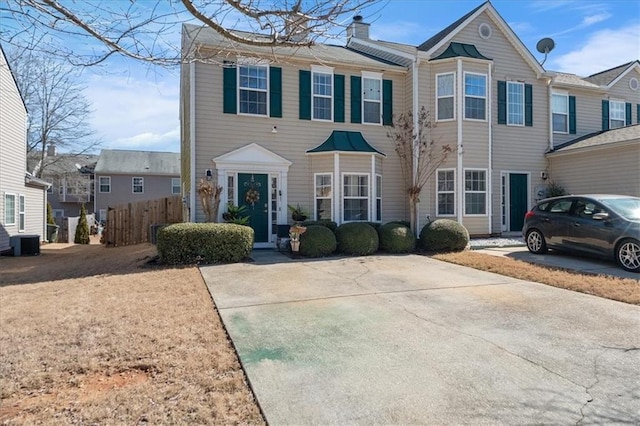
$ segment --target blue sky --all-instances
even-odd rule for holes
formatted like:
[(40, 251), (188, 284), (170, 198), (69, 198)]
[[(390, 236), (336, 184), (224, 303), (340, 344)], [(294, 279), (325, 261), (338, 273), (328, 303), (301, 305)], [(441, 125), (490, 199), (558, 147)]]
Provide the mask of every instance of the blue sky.
[[(536, 42), (544, 37), (553, 37), (556, 47), (545, 62), (545, 69), (566, 72), (586, 76), (640, 58), (640, 1), (636, 0), (494, 0), (492, 4), (539, 61), (544, 57), (535, 50)], [(102, 67), (86, 70), (86, 95), (93, 105), (92, 124), (103, 141), (102, 148), (150, 150), (179, 152), (179, 125), (178, 114), (179, 92), (179, 72), (120, 58), (112, 58)], [(362, 13), (370, 24), (370, 38), (418, 45), (482, 3), (482, 1), (456, 0), (391, 0)], [(176, 40), (179, 40), (179, 28), (176, 28)]]

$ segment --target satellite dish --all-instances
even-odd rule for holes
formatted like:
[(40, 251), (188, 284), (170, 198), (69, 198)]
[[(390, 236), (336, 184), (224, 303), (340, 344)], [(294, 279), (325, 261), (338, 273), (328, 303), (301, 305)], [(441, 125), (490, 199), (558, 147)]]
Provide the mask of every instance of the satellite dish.
[(549, 38), (544, 38), (539, 41), (538, 42), (536, 46), (537, 51), (544, 54), (545, 55), (544, 59), (540, 64), (540, 66), (544, 64), (547, 58), (548, 53), (552, 51), (555, 47), (555, 43), (553, 39)]

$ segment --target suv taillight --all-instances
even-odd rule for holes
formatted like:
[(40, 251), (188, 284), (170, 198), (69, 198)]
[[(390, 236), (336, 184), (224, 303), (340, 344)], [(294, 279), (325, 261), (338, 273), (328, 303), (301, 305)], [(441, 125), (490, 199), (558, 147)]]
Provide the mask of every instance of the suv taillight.
[(535, 214), (533, 210), (528, 211), (525, 215), (525, 220), (532, 218)]

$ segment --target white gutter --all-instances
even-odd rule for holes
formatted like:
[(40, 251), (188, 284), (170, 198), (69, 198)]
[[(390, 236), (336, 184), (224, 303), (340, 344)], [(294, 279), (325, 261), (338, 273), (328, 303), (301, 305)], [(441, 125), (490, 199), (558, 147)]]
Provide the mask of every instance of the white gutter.
[(554, 146), (553, 137), (553, 128), (552, 105), (552, 95), (553, 89), (551, 84), (552, 80), (549, 78), (548, 83), (548, 130), (549, 146), (549, 150), (553, 150)]
[[(492, 97), (487, 93), (488, 105), (488, 144), (488, 153), (489, 157), (488, 168), (488, 180), (487, 184), (489, 197), (488, 204), (489, 234), (493, 234), (493, 218), (492, 214), (493, 210), (493, 195), (492, 178), (493, 168), (492, 159), (493, 155), (492, 124)], [(488, 82), (487, 86), (490, 94), (492, 91), (492, 64), (488, 63)]]
[(464, 183), (463, 168), (463, 142), (462, 144), (463, 132), (462, 126), (463, 122), (462, 94), (463, 92), (462, 63), (461, 59), (457, 59), (457, 94), (456, 98), (457, 108), (457, 153), (458, 157), (457, 166), (457, 194), (458, 192), (457, 202), (458, 206), (457, 211), (457, 221), (462, 225), (462, 215), (464, 203), (463, 202), (464, 194), (463, 190), (464, 188), (463, 181)]
[(195, 73), (196, 61), (190, 63), (189, 74), (189, 95), (190, 121), (189, 119), (190, 141), (190, 180), (189, 205), (189, 222), (195, 222), (196, 218), (196, 198), (195, 194), (196, 190), (196, 156), (195, 149), (196, 141), (195, 132), (196, 128), (195, 105)]

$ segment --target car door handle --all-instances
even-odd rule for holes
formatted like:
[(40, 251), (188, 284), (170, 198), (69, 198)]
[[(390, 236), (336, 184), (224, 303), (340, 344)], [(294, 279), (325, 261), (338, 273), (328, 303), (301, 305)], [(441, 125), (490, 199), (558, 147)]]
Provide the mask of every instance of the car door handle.
[(573, 223), (574, 227), (579, 227), (582, 225), (578, 222), (575, 222)]

